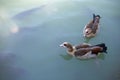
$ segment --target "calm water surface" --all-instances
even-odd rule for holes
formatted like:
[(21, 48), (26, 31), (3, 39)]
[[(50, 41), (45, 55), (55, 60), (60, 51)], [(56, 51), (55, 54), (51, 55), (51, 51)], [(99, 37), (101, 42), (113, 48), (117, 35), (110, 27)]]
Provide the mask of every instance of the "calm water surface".
[[(92, 0), (53, 0), (49, 1), (49, 0), (34, 1), (30, 0), (30, 2), (22, 0), (17, 2), (14, 0), (9, 0), (12, 2), (5, 1), (1, 1), (0, 14), (0, 80), (120, 80), (120, 52), (119, 53), (120, 37), (119, 33), (120, 27), (120, 13), (119, 9), (120, 9), (119, 5), (120, 1), (118, 0), (98, 0), (100, 1)], [(58, 46), (65, 41), (67, 41), (73, 44), (73, 45), (85, 42), (93, 44), (104, 43), (108, 46), (108, 54), (104, 54), (100, 55), (97, 59), (84, 60), (80, 60), (70, 56), (66, 54), (66, 50)], [(83, 38), (82, 32), (84, 27), (92, 17), (93, 13), (101, 15), (100, 28), (97, 36), (91, 39), (87, 39)]]

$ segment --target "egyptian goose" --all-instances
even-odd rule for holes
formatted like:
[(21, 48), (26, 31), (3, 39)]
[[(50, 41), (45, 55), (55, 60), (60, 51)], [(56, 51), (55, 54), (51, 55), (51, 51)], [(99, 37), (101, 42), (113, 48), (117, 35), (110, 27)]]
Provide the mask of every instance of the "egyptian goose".
[(95, 36), (97, 32), (98, 31), (100, 18), (101, 18), (100, 15), (97, 15), (93, 14), (93, 18), (85, 27), (83, 31), (84, 37), (90, 38)]
[(102, 52), (107, 53), (107, 48), (105, 44), (103, 43), (95, 45), (93, 45), (85, 43), (74, 46), (73, 46), (69, 43), (67, 42), (65, 42), (63, 43), (59, 46), (67, 48), (67, 52), (68, 54), (76, 57), (80, 59), (85, 59), (96, 58), (100, 52), (101, 54)]

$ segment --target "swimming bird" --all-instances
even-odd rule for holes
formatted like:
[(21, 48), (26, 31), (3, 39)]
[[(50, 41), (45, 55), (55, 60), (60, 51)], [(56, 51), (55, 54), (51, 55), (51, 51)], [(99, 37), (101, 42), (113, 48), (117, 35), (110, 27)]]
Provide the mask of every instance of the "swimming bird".
[(60, 46), (66, 48), (67, 48), (67, 53), (72, 56), (74, 56), (80, 59), (86, 59), (95, 58), (100, 54), (104, 52), (105, 53), (107, 53), (107, 48), (105, 44), (105, 43), (98, 44), (96, 45), (92, 45), (87, 43), (83, 43), (78, 45), (72, 46), (73, 45), (67, 42), (63, 42)]
[(100, 15), (97, 15), (93, 14), (93, 18), (85, 27), (83, 31), (84, 37), (90, 38), (95, 36), (98, 30), (99, 27), (100, 17), (101, 19)]

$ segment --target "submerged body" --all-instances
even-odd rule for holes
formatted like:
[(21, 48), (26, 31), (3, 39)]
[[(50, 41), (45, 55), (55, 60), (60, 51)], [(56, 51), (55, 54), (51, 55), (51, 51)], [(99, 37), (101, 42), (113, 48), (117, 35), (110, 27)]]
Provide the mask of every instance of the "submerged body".
[(89, 37), (94, 37), (96, 34), (98, 30), (99, 26), (100, 16), (98, 15), (93, 14), (93, 18), (85, 27), (83, 31), (84, 37), (91, 38)]
[(104, 43), (99, 44), (91, 46), (93, 45), (85, 43), (75, 46), (72, 46), (70, 43), (66, 42), (64, 42), (64, 43), (59, 46), (61, 46), (67, 48), (67, 52), (68, 54), (76, 57), (80, 59), (84, 59), (95, 58), (97, 57), (99, 53), (105, 52), (106, 53), (107, 48)]

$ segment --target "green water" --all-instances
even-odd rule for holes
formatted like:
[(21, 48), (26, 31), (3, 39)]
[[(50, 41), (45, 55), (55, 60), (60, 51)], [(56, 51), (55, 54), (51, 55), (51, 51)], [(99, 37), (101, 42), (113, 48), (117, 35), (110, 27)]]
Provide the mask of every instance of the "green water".
[[(120, 9), (119, 5), (120, 1), (118, 0), (98, 0), (100, 1), (92, 0), (50, 0), (52, 1), (47, 0), (43, 0), (39, 1), (35, 0), (26, 1), (22, 0), (20, 1), (10, 0), (10, 2), (6, 1), (1, 1), (0, 6), (1, 4), (0, 11), (0, 80), (120, 80), (120, 65), (119, 58), (120, 54), (119, 49), (120, 42), (119, 44), (120, 36), (119, 38), (120, 13), (119, 9)], [(98, 59), (82, 60), (77, 59), (66, 54), (66, 50), (58, 46), (65, 41), (67, 41), (73, 44), (77, 44), (81, 43), (86, 42), (93, 44), (104, 43), (108, 46), (108, 54), (103, 54), (98, 57)], [(92, 17), (93, 13), (101, 15), (100, 28), (98, 33), (96, 37), (89, 39), (90, 40), (83, 38), (82, 32), (84, 27)], [(16, 33), (11, 33), (11, 29), (17, 26), (18, 30)]]

